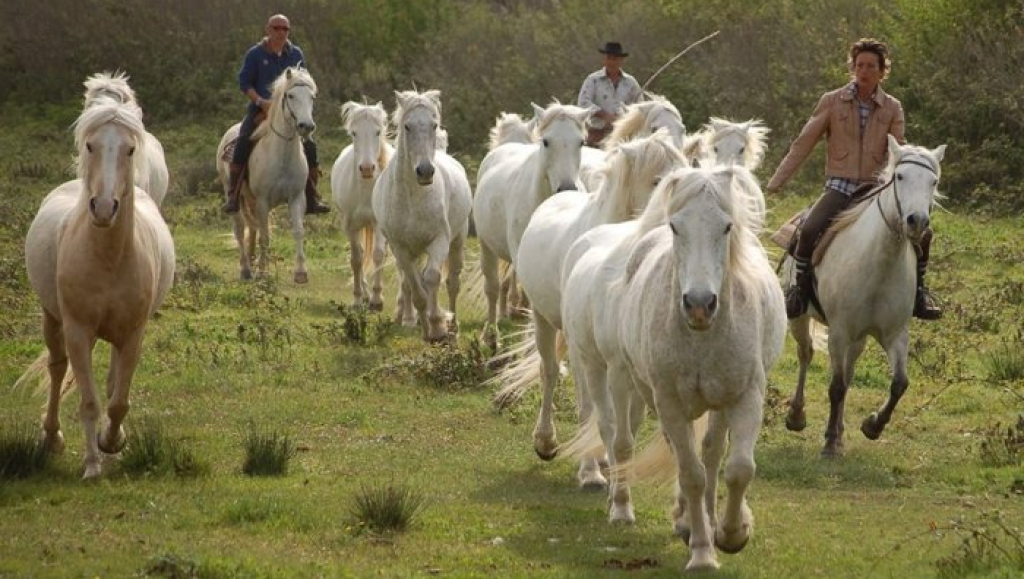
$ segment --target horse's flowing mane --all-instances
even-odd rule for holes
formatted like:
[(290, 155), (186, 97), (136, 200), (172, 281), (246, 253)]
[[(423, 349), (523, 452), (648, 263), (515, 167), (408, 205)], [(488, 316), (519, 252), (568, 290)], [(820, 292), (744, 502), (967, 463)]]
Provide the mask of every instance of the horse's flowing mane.
[(272, 84), (271, 92), (270, 107), (267, 113), (267, 121), (260, 124), (253, 132), (252, 139), (256, 140), (264, 136), (272, 130), (270, 120), (275, 119), (283, 105), (284, 96), (292, 87), (305, 85), (310, 88), (314, 96), (317, 94), (317, 86), (311, 75), (303, 68), (297, 66), (288, 68)]
[(125, 72), (117, 71), (113, 73), (104, 71), (93, 75), (87, 78), (83, 84), (85, 88), (83, 107), (87, 108), (94, 105), (102, 98), (109, 98), (126, 105), (131, 105), (135, 113), (141, 118), (143, 114), (137, 102), (135, 93), (128, 82), (129, 78)]
[(104, 95), (96, 97), (91, 106), (85, 108), (73, 124), (74, 137), (77, 154), (75, 160), (77, 177), (83, 180), (87, 177), (84, 173), (89, 164), (81, 162), (87, 155), (86, 149), (88, 137), (101, 126), (110, 123), (114, 123), (123, 127), (130, 132), (135, 143), (135, 149), (132, 156), (133, 170), (137, 173), (148, 167), (146, 155), (146, 148), (143, 144), (145, 137), (145, 128), (135, 106), (130, 103), (123, 103)]
[(533, 140), (533, 131), (536, 120), (525, 121), (518, 113), (508, 113), (502, 112), (489, 132), (488, 151), (493, 150), (499, 145), (510, 142), (517, 142), (528, 143)]
[[(647, 175), (640, 172), (648, 171), (653, 167), (676, 167), (683, 164), (684, 160), (672, 142), (671, 138), (665, 130), (660, 130), (653, 135), (614, 145), (608, 152), (608, 158), (599, 170), (602, 177), (602, 184), (597, 193), (602, 196), (600, 203), (610, 202), (629, 211), (615, 210), (615, 214), (632, 214), (634, 218), (646, 208), (647, 200), (644, 192), (650, 190), (643, 186), (628, 186), (635, 183), (649, 183), (665, 175)], [(606, 199), (614, 194), (615, 199)], [(642, 194), (645, 198), (639, 199)]]
[(614, 145), (639, 135), (644, 126), (649, 126), (651, 122), (651, 117), (664, 110), (668, 111), (680, 120), (680, 124), (683, 124), (678, 110), (667, 98), (651, 93), (646, 93), (647, 100), (628, 105), (626, 113), (615, 122), (613, 130), (606, 141), (604, 148), (609, 151)]

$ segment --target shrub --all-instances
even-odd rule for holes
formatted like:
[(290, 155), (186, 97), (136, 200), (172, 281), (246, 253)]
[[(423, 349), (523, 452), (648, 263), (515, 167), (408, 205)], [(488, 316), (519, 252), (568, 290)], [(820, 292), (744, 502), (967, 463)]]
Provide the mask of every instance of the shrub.
[(245, 457), (242, 469), (243, 473), (250, 476), (278, 476), (286, 474), (290, 460), (295, 454), (296, 450), (292, 442), (287, 435), (282, 435), (275, 431), (260, 431), (252, 424), (245, 440)]
[(0, 431), (0, 480), (23, 478), (30, 476), (43, 470), (48, 465), (50, 455), (40, 442), (37, 434), (33, 428), (21, 426)]
[(362, 486), (350, 508), (350, 514), (353, 520), (353, 527), (357, 534), (367, 529), (379, 535), (390, 532), (403, 532), (408, 529), (425, 507), (426, 499), (421, 493), (403, 485), (389, 484), (385, 486)]

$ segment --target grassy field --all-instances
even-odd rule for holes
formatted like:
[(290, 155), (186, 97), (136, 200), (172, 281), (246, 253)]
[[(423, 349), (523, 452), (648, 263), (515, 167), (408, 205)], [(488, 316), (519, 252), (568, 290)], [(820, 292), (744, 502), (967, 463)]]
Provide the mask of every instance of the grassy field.
[[(204, 466), (199, 475), (133, 474), (117, 459), (107, 460), (101, 481), (81, 483), (82, 444), (77, 394), (67, 397), (61, 414), (68, 449), (41, 472), (23, 479), (0, 479), (0, 577), (678, 577), (688, 557), (687, 548), (669, 532), (670, 489), (644, 484), (636, 489), (637, 525), (613, 528), (605, 522), (606, 496), (576, 490), (575, 465), (568, 461), (541, 462), (532, 453), (531, 434), (539, 398), (534, 391), (515, 408), (498, 413), (478, 378), (485, 373), (474, 345), (483, 317), (479, 304), (464, 303), (458, 350), (426, 347), (414, 331), (368, 316), (367, 344), (354, 343), (341, 305), (352, 300), (346, 243), (331, 217), (307, 219), (308, 286), (291, 283), (292, 243), (283, 212), (278, 211), (272, 275), (255, 283), (238, 281), (236, 252), (212, 185), (212, 149), (220, 132), (192, 127), (158, 133), (168, 152), (173, 184), (164, 211), (176, 240), (178, 268), (174, 290), (149, 328), (126, 428), (156, 423)], [(791, 340), (770, 381), (766, 421), (756, 453), (759, 470), (749, 497), (757, 528), (749, 546), (737, 556), (722, 555), (720, 577), (1019, 577), (1024, 571), (1024, 449), (1012, 445), (1024, 432), (1008, 429), (1024, 411), (1024, 381), (1020, 373), (1024, 327), (1024, 233), (1020, 216), (982, 217), (937, 211), (931, 285), (948, 306), (945, 320), (911, 327), (910, 388), (879, 442), (867, 441), (854, 426), (888, 394), (888, 373), (883, 354), (873, 343), (863, 355), (848, 400), (846, 454), (833, 462), (818, 458), (827, 412), (827, 356), (818, 354), (812, 368), (808, 396), (808, 430), (793, 434), (784, 428), (785, 402), (794, 387), (797, 364)], [(23, 151), (22, 142), (47, 155), (9, 154), (0, 161), (0, 308), (0, 384), (12, 385), (42, 349), (38, 308), (25, 276), (21, 242), (39, 202), (49, 189), (66, 179), (71, 147), (62, 123), (19, 119), (18, 128), (0, 135), (0, 151)], [(388, 486), (413, 490), (426, 504), (405, 533), (373, 533), (361, 528), (353, 514), (356, 496)], [(285, 476), (253, 478), (242, 473), (246, 438), (254, 427), (287, 436), (295, 451)], [(0, 423), (5, 432), (36, 428), (43, 400), (31, 387), (4, 387)], [(573, 431), (573, 405), (568, 384), (558, 395), (558, 424), (563, 441)], [(768, 200), (774, 225), (812, 199), (797, 195)], [(327, 169), (342, 145), (340, 134), (327, 132), (320, 140)], [(388, 273), (388, 309), (394, 298), (393, 266)], [(108, 349), (100, 344), (95, 357), (102, 371)], [(1005, 449), (1010, 460), (993, 459), (992, 449)]]

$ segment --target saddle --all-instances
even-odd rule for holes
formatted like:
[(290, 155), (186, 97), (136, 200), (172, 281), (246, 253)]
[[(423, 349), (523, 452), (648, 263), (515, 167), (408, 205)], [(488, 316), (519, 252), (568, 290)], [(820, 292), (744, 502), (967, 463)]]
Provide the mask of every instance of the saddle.
[[(786, 251), (787, 255), (794, 255), (799, 237), (800, 230), (811, 208), (807, 207), (789, 218), (770, 238), (777, 245)], [(849, 226), (851, 221), (834, 219), (831, 223), (815, 242), (811, 260), (812, 267), (819, 265), (823, 257), (837, 234)], [(873, 198), (869, 193), (875, 188), (876, 184), (869, 183), (861, 185), (852, 195), (850, 203), (843, 212), (850, 210), (867, 200)]]
[[(233, 160), (233, 156), (239, 137), (237, 136), (226, 144), (223, 152), (221, 156), (221, 160), (229, 163)], [(261, 111), (254, 117), (254, 129), (260, 125), (266, 118), (266, 114)]]

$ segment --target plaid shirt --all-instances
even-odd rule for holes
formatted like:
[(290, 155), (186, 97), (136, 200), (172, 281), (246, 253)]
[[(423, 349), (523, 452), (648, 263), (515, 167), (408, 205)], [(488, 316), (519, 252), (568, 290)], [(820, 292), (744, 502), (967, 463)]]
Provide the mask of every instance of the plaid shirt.
[[(860, 100), (857, 96), (857, 86), (855, 82), (851, 82), (848, 86), (848, 90), (858, 103), (861, 134), (863, 136), (870, 114), (873, 109), (873, 98), (866, 101)], [(833, 190), (849, 196), (863, 183), (850, 179), (835, 177), (829, 177), (826, 182), (825, 188)]]

